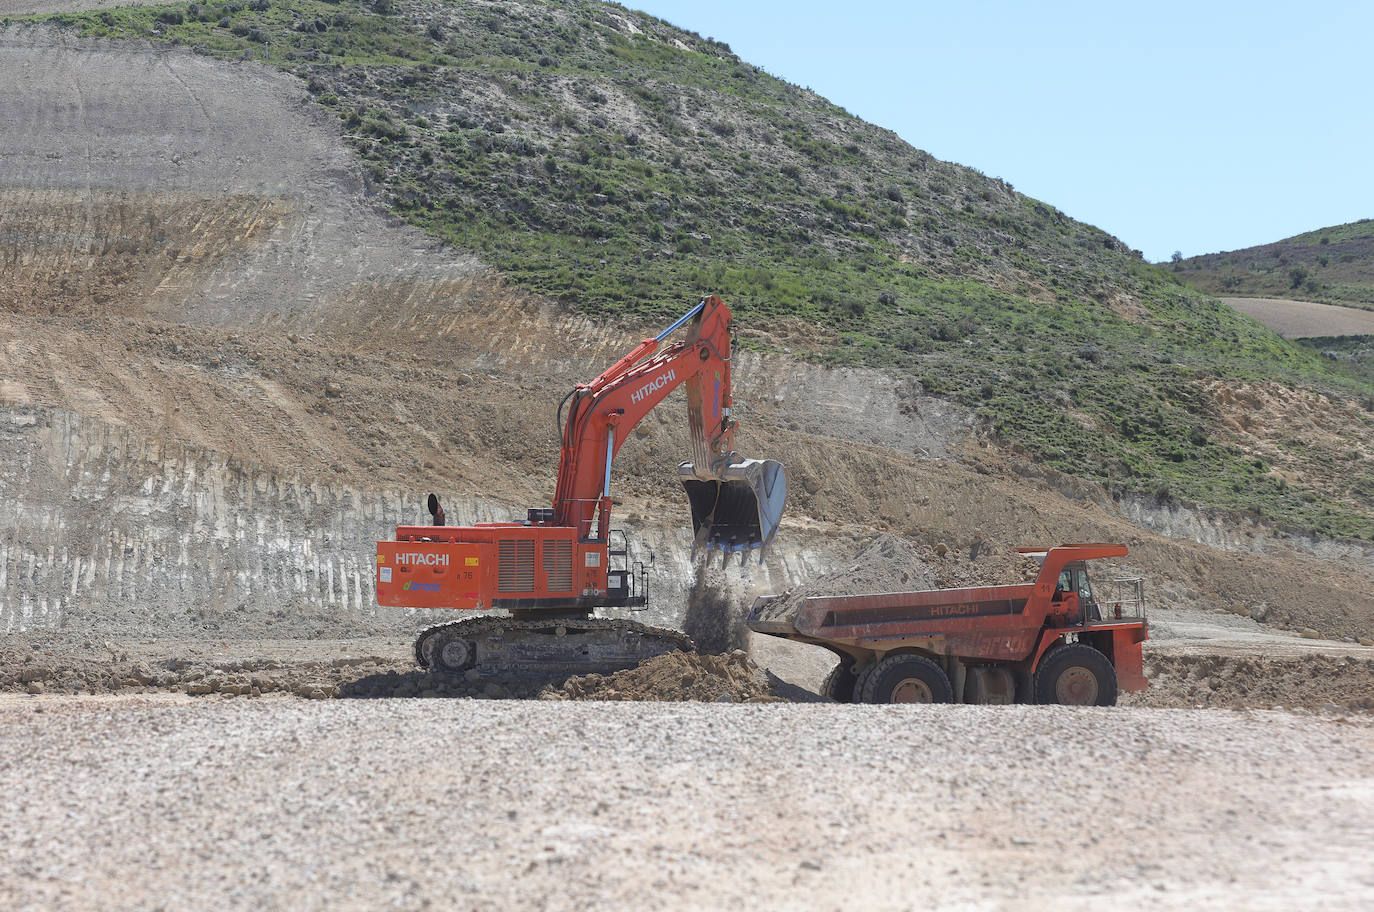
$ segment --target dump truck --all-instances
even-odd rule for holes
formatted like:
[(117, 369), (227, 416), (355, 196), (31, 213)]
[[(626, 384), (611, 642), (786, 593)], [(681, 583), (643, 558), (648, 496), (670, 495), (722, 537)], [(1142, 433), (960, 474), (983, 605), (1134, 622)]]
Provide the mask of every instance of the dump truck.
[(1116, 580), (1114, 598), (1098, 600), (1086, 569), (1088, 560), (1126, 556), (1128, 549), (1121, 544), (1068, 544), (1046, 549), (1016, 549), (1041, 565), (1033, 582), (1009, 585), (805, 598), (795, 605), (780, 596), (757, 598), (746, 621), (754, 632), (825, 647), (840, 659), (823, 686), (824, 695), (840, 702), (869, 703), (939, 702), (1115, 705), (1119, 690), (1140, 691), (1149, 685), (1143, 672), (1142, 643), (1149, 638), (1142, 581), (1138, 578)]
[[(557, 408), (562, 443), (552, 505), (530, 508), (523, 520), (450, 527), (437, 496), (428, 495), (431, 524), (396, 527), (394, 540), (377, 543), (375, 583), (378, 603), (385, 606), (481, 612), (476, 616), (426, 629), (415, 642), (417, 663), (443, 673), (512, 678), (543, 678), (611, 672), (676, 649), (694, 648), (684, 633), (594, 613), (603, 608), (636, 609), (648, 605), (648, 578), (644, 562), (636, 560), (628, 535), (612, 526), (611, 470), (615, 454), (640, 422), (678, 387), (685, 387), (693, 459), (677, 466), (677, 474), (685, 490), (693, 529), (692, 552), (760, 558), (776, 533), (786, 497), (785, 470), (779, 461), (743, 458), (735, 450), (731, 384), (733, 317), (725, 303), (715, 295), (706, 297), (655, 337), (646, 339), (594, 379), (576, 386)], [(686, 338), (664, 342), (681, 328)]]

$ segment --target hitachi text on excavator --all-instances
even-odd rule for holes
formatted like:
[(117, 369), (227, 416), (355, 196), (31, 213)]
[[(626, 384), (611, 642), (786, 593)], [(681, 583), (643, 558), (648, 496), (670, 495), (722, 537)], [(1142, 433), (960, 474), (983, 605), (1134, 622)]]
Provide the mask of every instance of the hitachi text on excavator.
[[(743, 459), (734, 449), (731, 385), (732, 313), (720, 298), (710, 295), (656, 337), (645, 340), (593, 380), (576, 386), (559, 407), (562, 442), (553, 506), (528, 509), (526, 520), (448, 527), (436, 496), (430, 495), (431, 526), (398, 526), (394, 541), (378, 542), (376, 576), (377, 601), (384, 606), (508, 612), (504, 616), (490, 613), (427, 629), (414, 644), (418, 663), (437, 671), (507, 677), (543, 677), (613, 671), (692, 643), (683, 633), (622, 619), (594, 617), (595, 609), (641, 607), (647, 602), (647, 572), (634, 558), (626, 534), (612, 527), (611, 468), (616, 452), (643, 418), (679, 386), (685, 386), (693, 458), (677, 468), (689, 502), (693, 531), (693, 553), (761, 554), (776, 534), (786, 495), (784, 466), (775, 460)], [(685, 338), (662, 345), (668, 336), (685, 327)]]

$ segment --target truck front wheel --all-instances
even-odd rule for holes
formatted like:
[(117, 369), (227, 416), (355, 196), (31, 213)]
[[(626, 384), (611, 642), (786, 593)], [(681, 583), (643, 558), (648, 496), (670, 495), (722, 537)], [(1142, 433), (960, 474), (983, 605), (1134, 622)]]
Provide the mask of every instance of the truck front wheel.
[(953, 688), (947, 675), (936, 663), (922, 656), (903, 654), (887, 657), (870, 670), (863, 681), (862, 701), (866, 703), (948, 703), (953, 701)]
[(1081, 643), (1059, 646), (1047, 654), (1036, 671), (1034, 680), (1035, 702), (1042, 704), (1093, 706), (1111, 706), (1116, 704), (1118, 690), (1116, 674), (1111, 661), (1100, 651)]

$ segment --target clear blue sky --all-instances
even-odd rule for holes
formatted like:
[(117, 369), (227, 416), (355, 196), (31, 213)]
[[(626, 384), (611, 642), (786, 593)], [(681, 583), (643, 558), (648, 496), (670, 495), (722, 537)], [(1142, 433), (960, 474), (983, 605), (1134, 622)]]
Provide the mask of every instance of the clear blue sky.
[(1374, 2), (1078, 2), (807, 0), (752, 2), (744, 0), (634, 0), (623, 4), (729, 44), (737, 55), (779, 77), (804, 86), (942, 159), (974, 167), (1113, 234), (1154, 260), (1241, 248), (1374, 214)]

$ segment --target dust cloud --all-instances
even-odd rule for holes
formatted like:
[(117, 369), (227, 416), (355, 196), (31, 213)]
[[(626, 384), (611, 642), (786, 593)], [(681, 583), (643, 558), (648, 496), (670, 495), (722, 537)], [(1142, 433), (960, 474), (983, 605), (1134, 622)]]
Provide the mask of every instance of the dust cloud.
[(688, 593), (687, 608), (683, 624), (683, 631), (691, 637), (699, 652), (707, 654), (719, 654), (746, 647), (748, 630), (745, 625), (746, 605), (732, 594), (722, 575), (711, 571), (703, 564), (697, 567), (692, 586)]

